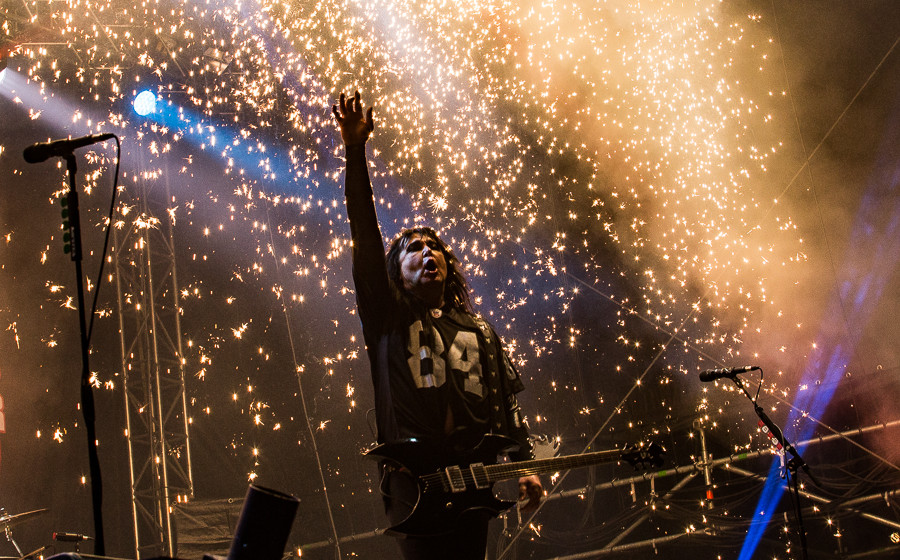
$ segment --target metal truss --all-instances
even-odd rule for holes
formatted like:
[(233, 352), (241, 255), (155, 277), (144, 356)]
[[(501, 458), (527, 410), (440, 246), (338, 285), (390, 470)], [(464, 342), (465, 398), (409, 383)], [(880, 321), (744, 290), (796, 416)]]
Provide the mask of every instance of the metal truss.
[[(702, 454), (697, 462), (659, 471), (646, 473), (585, 487), (553, 493), (545, 498), (545, 502), (574, 497), (580, 497), (590, 490), (598, 491), (628, 486), (636, 500), (637, 492), (634, 485), (641, 483), (649, 483), (651, 487), (650, 493), (655, 496), (655, 479), (676, 475), (684, 475), (666, 494), (654, 501), (664, 501), (685, 487), (699, 475), (703, 475), (707, 487), (711, 486), (711, 474), (713, 469), (718, 468), (742, 476), (765, 479), (766, 474), (759, 474), (736, 467), (733, 463), (773, 455), (773, 451), (769, 449), (732, 455), (717, 459), (711, 459), (706, 450), (705, 435), (700, 429)], [(550, 560), (582, 560), (607, 556), (644, 549), (654, 549), (659, 545), (679, 541), (690, 540), (695, 543), (714, 534), (713, 529), (699, 529), (695, 531), (675, 533), (661, 537), (622, 543), (630, 534), (651, 519), (649, 505), (648, 511), (619, 533), (606, 545), (594, 550), (565, 556), (556, 557)], [(857, 507), (880, 500), (888, 501), (900, 497), (899, 489), (842, 501), (824, 498), (804, 489), (803, 496), (818, 504), (803, 511), (803, 515), (820, 514), (824, 511), (841, 510), (882, 525), (900, 529), (900, 523), (862, 511)], [(797, 443), (797, 447), (806, 447), (840, 439), (848, 440), (852, 437), (881, 430), (900, 427), (900, 420), (889, 422), (827, 435)], [(384, 529), (340, 537), (340, 543), (350, 543), (382, 535)], [(305, 551), (334, 545), (330, 540), (303, 544), (298, 547)], [(848, 559), (889, 552), (897, 553), (895, 548), (844, 556)]]
[[(697, 463), (612, 481), (592, 486), (593, 490), (609, 489), (622, 486), (631, 486), (633, 497), (635, 483), (647, 481), (652, 485), (657, 478), (680, 474), (686, 475), (660, 500), (664, 501), (700, 474), (703, 473), (707, 488), (711, 483), (711, 472), (713, 468), (720, 468), (731, 473), (764, 481), (767, 474), (761, 474), (736, 467), (733, 463), (774, 454), (771, 449), (733, 455), (713, 460), (706, 454), (705, 435), (700, 429), (702, 456)], [(713, 533), (707, 529), (681, 533), (624, 544), (619, 544), (626, 536), (651, 518), (648, 513), (643, 515), (603, 547), (589, 552), (557, 557), (550, 560), (580, 560), (604, 556), (642, 548), (654, 548), (660, 544), (684, 538), (701, 539)], [(900, 523), (862, 511), (855, 506), (881, 500), (887, 501), (900, 497), (900, 488), (889, 491), (842, 501), (826, 498), (806, 490), (800, 490), (803, 496), (818, 504), (803, 510), (804, 515), (821, 514), (823, 509), (830, 511), (840, 510), (854, 514), (864, 519), (893, 528), (900, 529)], [(889, 428), (900, 428), (900, 420), (885, 423), (819, 437), (798, 443), (797, 447), (806, 447), (839, 439), (843, 439)], [(587, 489), (581, 488), (549, 496), (547, 500), (560, 499), (565, 497), (582, 495)], [(865, 555), (882, 553), (886, 550), (876, 550), (860, 554)], [(895, 554), (897, 549), (891, 549)]]
[(148, 188), (144, 182), (140, 193), (119, 208), (129, 208), (115, 229), (115, 246), (113, 255), (118, 300), (128, 455), (136, 558), (165, 555), (174, 556), (175, 542), (172, 505), (193, 498), (193, 485), (180, 320), (179, 294), (176, 273), (172, 223), (165, 212), (165, 201), (169, 199), (167, 183), (165, 196), (154, 205), (166, 219), (155, 218)]

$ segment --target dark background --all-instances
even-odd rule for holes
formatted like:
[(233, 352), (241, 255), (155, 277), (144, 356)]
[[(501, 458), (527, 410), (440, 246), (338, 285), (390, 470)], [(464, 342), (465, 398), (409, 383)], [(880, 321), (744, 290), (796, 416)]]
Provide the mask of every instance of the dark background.
[[(288, 544), (312, 558), (336, 558), (333, 537), (361, 536), (340, 545), (341, 557), (389, 558), (392, 542), (368, 533), (383, 526), (374, 464), (360, 455), (374, 440), (371, 389), (350, 280), (348, 233), (341, 197), (342, 149), (328, 111), (338, 93), (359, 88), (378, 119), (369, 157), (385, 238), (414, 223), (435, 224), (465, 262), (478, 307), (509, 342), (527, 387), (521, 398), (533, 432), (559, 438), (564, 455), (654, 438), (666, 445), (666, 467), (688, 466), (700, 459), (700, 427), (714, 458), (767, 449), (749, 402), (728, 383), (701, 384), (699, 370), (752, 363), (764, 369), (760, 402), (793, 440), (873, 427), (867, 434), (818, 442), (803, 453), (825, 488), (810, 491), (835, 502), (897, 490), (900, 450), (896, 424), (900, 379), (898, 340), (900, 60), (896, 51), (900, 8), (895, 2), (748, 2), (645, 6), (626, 2), (444, 6), (399, 3), (250, 5), (161, 3), (152, 8), (122, 3), (59, 7), (4, 3), (3, 75), (0, 94), (0, 384), (6, 433), (0, 434), (0, 507), (13, 514), (47, 507), (47, 512), (12, 528), (25, 551), (49, 544), (52, 531), (93, 533), (85, 437), (79, 402), (80, 367), (74, 267), (63, 251), (56, 194), (66, 186), (58, 160), (27, 166), (21, 151), (33, 142), (110, 130), (123, 138), (119, 232), (130, 231), (143, 203), (160, 222), (150, 226), (174, 240), (195, 501), (242, 497), (250, 481), (294, 494), (302, 503)], [(645, 542), (620, 554), (737, 558), (763, 488), (761, 480), (716, 468), (713, 506), (706, 503), (702, 473), (668, 495), (683, 473), (611, 489), (588, 488), (634, 474), (623, 464), (566, 473), (530, 526), (498, 534), (491, 555), (551, 559), (602, 548), (636, 522), (621, 543)], [(134, 557), (117, 291), (114, 273), (104, 279), (92, 343), (108, 555)], [(806, 511), (812, 556), (897, 553), (898, 511), (893, 495), (848, 509)], [(113, 174), (114, 142), (78, 151), (88, 278), (96, 279)], [(799, 557), (785, 496), (756, 549), (757, 557)], [(130, 109), (134, 94), (149, 87), (166, 105), (147, 119)], [(767, 456), (733, 463), (764, 478), (772, 459)], [(221, 74), (205, 55), (212, 46), (232, 57)], [(113, 243), (113, 258), (129, 249)], [(758, 374), (746, 375), (755, 394)]]

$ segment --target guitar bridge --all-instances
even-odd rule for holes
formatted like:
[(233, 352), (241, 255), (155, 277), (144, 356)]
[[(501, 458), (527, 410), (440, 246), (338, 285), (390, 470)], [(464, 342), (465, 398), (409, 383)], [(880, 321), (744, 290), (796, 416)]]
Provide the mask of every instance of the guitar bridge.
[(450, 491), (454, 493), (463, 492), (466, 490), (466, 486), (460, 466), (455, 465), (445, 468), (445, 471), (450, 488)]
[(472, 475), (474, 484), (476, 489), (485, 489), (490, 487), (490, 483), (488, 477), (485, 467), (482, 463), (473, 463), (468, 467)]

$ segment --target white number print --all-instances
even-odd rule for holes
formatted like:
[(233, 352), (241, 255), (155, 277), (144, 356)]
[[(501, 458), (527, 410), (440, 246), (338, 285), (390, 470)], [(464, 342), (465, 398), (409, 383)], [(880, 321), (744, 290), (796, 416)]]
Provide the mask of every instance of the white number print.
[[(447, 364), (442, 357), (445, 349), (443, 341), (436, 329), (432, 326), (434, 345), (433, 349), (423, 343), (424, 328), (420, 320), (410, 324), (409, 335), (409, 353), (408, 364), (417, 388), (441, 387), (446, 381)], [(477, 335), (473, 332), (459, 331), (446, 355), (451, 370), (457, 370), (465, 374), (464, 390), (480, 397), (484, 397), (484, 386), (482, 380), (482, 369), (480, 361)], [(433, 364), (433, 373), (424, 375), (421, 371), (421, 360), (429, 357)]]
[[(436, 387), (442, 386), (446, 380), (446, 368), (445, 363), (441, 356), (444, 350), (443, 342), (436, 329), (432, 327), (435, 344), (434, 350), (421, 342), (424, 331), (421, 321), (417, 320), (410, 325), (408, 349), (411, 355), (408, 359), (408, 363), (417, 388)], [(433, 365), (433, 374), (421, 375), (421, 362), (422, 358), (431, 358)]]
[(464, 390), (480, 397), (484, 397), (484, 388), (482, 380), (482, 370), (479, 356), (477, 335), (473, 332), (459, 331), (448, 353), (448, 358), (451, 369), (460, 371), (467, 374), (464, 384)]

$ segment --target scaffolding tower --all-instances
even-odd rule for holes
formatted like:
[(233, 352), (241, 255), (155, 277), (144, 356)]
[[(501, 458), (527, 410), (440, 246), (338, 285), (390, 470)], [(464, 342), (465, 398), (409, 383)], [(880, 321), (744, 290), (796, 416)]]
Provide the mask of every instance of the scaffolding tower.
[(170, 196), (168, 178), (163, 173), (164, 193), (154, 192), (150, 185), (153, 178), (144, 175), (127, 202), (120, 204), (121, 228), (115, 228), (115, 244), (113, 255), (118, 302), (128, 457), (129, 464), (135, 553), (137, 559), (162, 555), (175, 556), (175, 539), (172, 506), (193, 498), (189, 429), (181, 333), (179, 296), (174, 253), (174, 221), (165, 210)]

